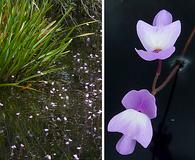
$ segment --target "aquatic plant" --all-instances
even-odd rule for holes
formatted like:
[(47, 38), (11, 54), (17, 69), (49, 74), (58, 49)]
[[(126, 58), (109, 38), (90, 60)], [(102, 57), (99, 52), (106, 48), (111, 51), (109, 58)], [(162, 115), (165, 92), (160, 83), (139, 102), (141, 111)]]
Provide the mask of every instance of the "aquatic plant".
[[(19, 73), (17, 79), (11, 79), (9, 84), (0, 84), (0, 86), (26, 85), (20, 89), (12, 87), (4, 88), (0, 88), (0, 125), (0, 159), (61, 159), (65, 160), (76, 159), (96, 160), (101, 159), (101, 83), (101, 35), (98, 33), (93, 36), (89, 36), (82, 38), (75, 38), (66, 50), (72, 50), (68, 54), (58, 58), (51, 64), (54, 69), (47, 70), (48, 65), (45, 66), (45, 70), (40, 68), (31, 76), (23, 78)], [(88, 22), (90, 18), (86, 19), (80, 15), (80, 21), (75, 25), (70, 19), (68, 27), (65, 21), (68, 20), (70, 15), (75, 19), (79, 18), (71, 14), (72, 5), (67, 6), (67, 10), (63, 10), (63, 15), (55, 12), (51, 17), (50, 13), (53, 13), (55, 6), (52, 6), (53, 1), (49, 0), (51, 4), (45, 15), (46, 23), (56, 20), (57, 24), (64, 14), (64, 18), (58, 26), (61, 28), (52, 34), (60, 33), (56, 37), (56, 42), (60, 43), (61, 38), (67, 36), (69, 40), (75, 37), (79, 37), (89, 35), (88, 32), (93, 32), (97, 30), (96, 26), (91, 27), (91, 22)], [(36, 87), (41, 91), (45, 93), (29, 92), (27, 90), (33, 82), (36, 82)], [(33, 5), (40, 10), (43, 0), (37, 0)], [(81, 32), (75, 32), (76, 27), (83, 27)], [(69, 68), (60, 70), (57, 66), (61, 67), (69, 65)], [(38, 77), (53, 72), (58, 72), (48, 76), (42, 77)], [(80, 8), (75, 8), (74, 12), (80, 13)], [(52, 44), (54, 39), (52, 39), (50, 44)], [(67, 13), (70, 9), (71, 11)]]
[(123, 106), (127, 109), (126, 110), (114, 116), (110, 121), (108, 125), (108, 131), (111, 132), (119, 132), (123, 134), (122, 138), (119, 140), (116, 146), (116, 150), (121, 154), (124, 155), (131, 154), (134, 150), (136, 144), (136, 140), (138, 142), (145, 148), (149, 145), (152, 139), (153, 132), (151, 123), (150, 119), (152, 119), (156, 117), (156, 113), (157, 109), (155, 102), (155, 97), (147, 90), (143, 89), (139, 91), (133, 90), (127, 93), (124, 97), (122, 101)]
[(181, 32), (181, 22), (178, 20), (174, 22), (172, 22), (172, 15), (168, 12), (165, 10), (161, 10), (155, 17), (153, 21), (153, 26), (150, 25), (141, 20), (138, 21), (137, 26), (137, 33), (140, 40), (146, 51), (140, 50), (135, 49), (139, 56), (145, 60), (150, 61), (158, 59), (166, 59), (172, 55), (174, 53), (175, 49), (174, 45)]
[[(83, 85), (71, 80), (71, 84), (56, 83), (56, 81), (47, 87), (47, 94), (42, 94), (35, 92), (18, 92), (18, 88), (8, 88), (6, 91), (0, 92), (0, 110), (1, 108), (0, 117), (0, 159), (44, 159), (48, 160), (50, 156), (53, 159), (71, 160), (76, 156), (82, 159), (91, 159), (98, 160), (101, 155), (101, 139), (98, 137), (101, 136), (101, 112), (97, 109), (101, 109), (101, 105), (97, 103), (101, 99), (100, 92), (96, 92), (99, 96), (99, 97), (96, 101), (92, 93), (96, 93), (95, 92), (90, 92), (89, 97), (85, 97), (85, 93), (89, 93), (89, 91), (85, 89), (78, 91), (74, 88), (77, 85)], [(89, 67), (88, 69), (90, 75), (93, 70)], [(82, 76), (81, 80), (85, 80), (88, 82), (86, 78)], [(91, 91), (95, 88), (89, 86), (90, 91)], [(91, 102), (86, 102), (88, 100)]]
[[(72, 33), (76, 27), (70, 28), (61, 27), (63, 20), (70, 12), (72, 8), (70, 7), (61, 18), (57, 21), (51, 21), (51, 19), (47, 17), (47, 13), (51, 8), (51, 1), (44, 0), (39, 3), (35, 1), (15, 0), (2, 0), (0, 3), (0, 45), (0, 82), (14, 82), (9, 85), (17, 85), (30, 79), (41, 76), (56, 71), (58, 66), (54, 63), (59, 59), (65, 56), (69, 52), (67, 48), (71, 42), (74, 37), (79, 37), (83, 35), (77, 35), (73, 37)], [(4, 86), (7, 84), (0, 84), (0, 86)]]
[(101, 19), (101, 9), (102, 5), (100, 4), (102, 4), (102, 0), (87, 0), (83, 1), (85, 0), (80, 0), (80, 3), (83, 8), (83, 9), (88, 16), (93, 19)]
[[(37, 86), (45, 93), (30, 92), (16, 88), (10, 87), (5, 90), (4, 88), (0, 88), (1, 92), (0, 93), (0, 144), (1, 148), (0, 153), (0, 159), (61, 159), (66, 160), (77, 159), (101, 160), (101, 108), (101, 42), (101, 37), (97, 37), (94, 41), (94, 35), (86, 47), (86, 43), (79, 43), (67, 57), (73, 59), (71, 66), (68, 70), (63, 70), (50, 76), (46, 76), (43, 83), (38, 83)], [(62, 66), (67, 63), (63, 61), (60, 61)], [(66, 83), (58, 80), (66, 80), (70, 83)], [(98, 45), (94, 48), (91, 44), (95, 44)]]
[[(117, 142), (116, 149), (120, 154), (125, 155), (131, 154), (134, 150), (136, 141), (140, 143), (144, 148), (148, 147), (152, 139), (153, 131), (152, 132), (151, 120), (157, 116), (156, 111), (156, 101), (154, 96), (160, 91), (174, 78), (173, 86), (171, 92), (171, 97), (172, 97), (177, 76), (177, 74), (182, 67), (184, 63), (184, 55), (192, 39), (195, 34), (195, 30), (194, 28), (186, 43), (182, 51), (180, 56), (175, 63), (172, 70), (164, 81), (157, 87), (158, 79), (161, 73), (162, 65), (162, 60), (169, 58), (173, 54), (175, 50), (174, 45), (181, 31), (181, 24), (179, 20), (172, 23), (172, 16), (169, 12), (165, 10), (161, 10), (155, 17), (153, 21), (153, 26), (148, 24), (143, 21), (139, 20), (136, 27), (138, 36), (140, 40), (146, 51), (140, 50), (135, 49), (139, 56), (144, 60), (149, 61), (158, 60), (158, 64), (150, 92), (147, 90), (143, 90), (137, 91), (133, 90), (128, 93), (125, 96), (122, 101), (123, 106), (125, 106), (126, 110), (114, 116), (110, 121), (108, 125), (108, 131), (113, 132), (118, 132), (123, 134), (121, 139)], [(161, 133), (161, 131), (168, 111), (170, 106), (170, 97), (169, 99), (169, 104), (166, 109), (162, 122), (160, 125), (159, 130), (156, 136), (157, 138)], [(156, 151), (157, 141), (154, 141), (153, 152), (153, 158)]]
[(68, 6), (72, 5), (74, 9), (73, 10), (72, 14), (69, 15), (72, 21), (76, 23), (80, 20), (79, 19), (77, 16), (74, 16), (75, 14), (78, 15), (78, 12), (76, 10), (80, 9), (79, 10), (79, 14), (81, 14), (83, 18), (89, 18), (95, 20), (100, 20), (101, 18), (101, 12), (102, 4), (101, 0), (77, 0), (79, 1), (71, 0), (54, 0), (54, 3), (59, 5), (61, 7), (61, 11), (63, 12), (67, 10)]

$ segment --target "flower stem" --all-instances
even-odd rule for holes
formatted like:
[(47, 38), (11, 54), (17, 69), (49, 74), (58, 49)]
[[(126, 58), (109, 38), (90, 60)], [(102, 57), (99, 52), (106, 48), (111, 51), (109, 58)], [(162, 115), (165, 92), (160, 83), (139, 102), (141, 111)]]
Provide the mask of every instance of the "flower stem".
[(170, 81), (175, 75), (178, 71), (179, 69), (180, 67), (181, 69), (182, 63), (180, 62), (178, 62), (172, 70), (164, 81), (159, 87), (155, 89), (155, 93), (156, 93), (163, 89)]
[[(157, 154), (161, 151), (162, 153), (161, 148), (162, 148), (161, 144), (162, 146), (163, 141), (162, 143), (163, 139), (160, 137), (162, 136), (164, 127), (168, 113), (170, 109), (172, 100), (174, 95), (174, 91), (176, 86), (178, 71), (178, 69), (175, 74), (173, 83), (172, 84), (171, 91), (169, 96), (167, 105), (164, 112), (162, 119), (159, 124), (158, 131), (156, 134), (156, 138), (154, 140), (154, 144), (152, 152), (152, 160), (156, 160), (155, 159), (157, 155), (155, 154)], [(159, 145), (160, 143), (161, 145)]]
[(159, 60), (158, 63), (158, 65), (156, 73), (159, 75), (160, 75), (162, 66), (162, 60)]
[[(159, 76), (160, 75), (161, 67), (163, 66), (158, 65), (157, 71), (153, 82), (152, 89), (152, 94), (154, 95), (158, 93), (160, 91), (166, 86), (179, 70), (183, 65), (183, 63), (182, 62), (178, 60), (174, 66), (174, 67), (171, 71), (167, 77), (162, 83), (159, 87), (156, 88), (156, 84)], [(195, 27), (194, 27), (187, 41), (186, 42), (184, 47), (181, 53), (181, 57), (183, 57), (185, 54), (191, 42), (193, 37), (195, 34)]]
[(159, 75), (160, 76), (162, 65), (162, 60), (159, 60), (158, 62), (158, 66), (156, 72), (153, 82), (152, 87), (152, 93), (154, 96), (155, 92), (156, 86), (158, 79)]
[(184, 56), (191, 42), (193, 37), (195, 34), (195, 27), (194, 27), (185, 45), (181, 53), (181, 56)]

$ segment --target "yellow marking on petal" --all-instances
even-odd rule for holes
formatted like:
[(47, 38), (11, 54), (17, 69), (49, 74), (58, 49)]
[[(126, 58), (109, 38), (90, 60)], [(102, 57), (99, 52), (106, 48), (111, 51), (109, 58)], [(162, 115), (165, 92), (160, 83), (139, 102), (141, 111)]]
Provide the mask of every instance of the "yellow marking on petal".
[(161, 51), (162, 50), (158, 48), (153, 51), (153, 52), (157, 53)]

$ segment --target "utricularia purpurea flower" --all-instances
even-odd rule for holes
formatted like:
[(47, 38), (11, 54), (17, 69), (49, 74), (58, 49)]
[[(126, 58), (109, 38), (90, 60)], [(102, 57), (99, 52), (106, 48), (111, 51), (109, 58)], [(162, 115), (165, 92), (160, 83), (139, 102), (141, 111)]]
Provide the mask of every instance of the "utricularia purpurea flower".
[[(146, 149), (152, 140), (153, 132), (151, 120), (157, 116), (157, 109), (155, 97), (146, 89), (143, 89), (139, 91), (133, 90), (127, 93), (122, 100), (122, 103), (126, 110), (114, 116), (110, 121), (108, 125), (108, 132), (118, 132), (123, 134), (122, 136), (116, 145), (116, 149), (120, 154), (125, 155), (131, 154), (135, 150), (136, 141), (141, 144)], [(139, 56), (143, 59), (147, 61), (152, 61), (157, 59), (162, 60), (166, 59), (172, 55), (175, 51), (174, 45), (181, 32), (181, 22), (178, 20), (172, 23), (172, 16), (167, 10), (162, 10), (158, 12), (153, 21), (153, 25), (150, 25), (141, 20), (139, 20), (136, 27), (138, 36), (142, 44), (147, 51), (135, 49)]]
[(152, 119), (156, 117), (157, 108), (155, 102), (155, 98), (148, 90), (144, 89), (143, 89), (139, 91), (133, 90), (127, 93), (122, 100), (122, 103), (126, 110), (114, 116), (110, 121), (108, 125), (108, 131), (111, 132), (119, 132), (123, 134), (123, 135), (116, 145), (116, 149), (120, 154), (124, 155), (131, 154), (134, 150), (136, 144), (136, 140), (138, 142), (145, 148), (150, 144), (152, 138), (153, 132), (153, 131), (150, 118), (151, 119)]
[(174, 45), (181, 32), (181, 22), (178, 20), (174, 22), (172, 22), (172, 16), (169, 12), (165, 10), (161, 10), (155, 17), (153, 21), (153, 25), (150, 25), (145, 22), (141, 20), (139, 20), (136, 27), (138, 36), (142, 44), (146, 50), (147, 51), (141, 50), (139, 50), (135, 49), (139, 56), (145, 60), (150, 61), (158, 59), (164, 60), (171, 56), (175, 51), (175, 49)]

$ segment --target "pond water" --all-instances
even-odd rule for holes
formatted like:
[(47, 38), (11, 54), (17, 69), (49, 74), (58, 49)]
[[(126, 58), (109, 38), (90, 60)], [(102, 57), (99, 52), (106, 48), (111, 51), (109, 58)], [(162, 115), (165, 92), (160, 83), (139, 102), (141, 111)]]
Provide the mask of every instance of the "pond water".
[[(160, 9), (165, 9), (172, 13), (173, 17), (173, 20), (181, 20), (182, 28), (181, 34), (175, 45), (176, 47), (176, 51), (173, 56), (163, 62), (163, 68), (159, 82), (163, 81), (169, 72), (173, 63), (181, 52), (182, 49), (195, 24), (194, 16), (195, 14), (194, 6), (195, 6), (194, 0), (184, 1), (186, 0), (157, 0), (159, 1), (151, 0), (130, 0), (132, 1), (124, 0), (107, 0), (105, 8), (106, 20), (105, 35), (106, 33), (105, 58), (105, 81), (106, 91), (105, 96), (106, 101), (105, 116), (106, 120), (105, 127), (112, 117), (125, 109), (121, 103), (123, 96), (129, 91), (133, 89), (139, 90), (142, 89), (146, 89), (151, 90), (152, 83), (157, 65), (157, 62), (147, 62), (140, 58), (135, 51), (135, 48), (143, 49), (143, 48), (136, 33), (136, 22), (141, 19), (148, 23), (152, 23), (153, 17)], [(132, 155), (123, 156), (117, 153), (115, 146), (122, 134), (116, 133), (106, 132), (106, 145), (105, 149), (106, 159), (111, 160), (191, 160), (195, 159), (194, 144), (195, 146), (195, 130), (194, 126), (195, 118), (195, 104), (194, 100), (195, 76), (195, 60), (194, 56), (195, 44), (194, 37), (187, 51), (186, 58), (187, 62), (185, 68), (179, 72), (176, 85), (169, 110), (166, 116), (163, 128), (159, 137), (159, 125), (162, 121), (167, 106), (173, 82), (171, 83), (155, 96), (158, 109), (158, 116), (152, 121), (154, 133), (154, 139), (147, 149), (143, 148), (138, 142)], [(156, 146), (156, 150), (155, 155), (152, 147)], [(156, 136), (158, 137), (158, 141), (154, 141)]]
[[(27, 90), (25, 87), (21, 89), (15, 88), (0, 88), (0, 159), (52, 159), (73, 160), (71, 159), (96, 160), (101, 159), (101, 96), (102, 92), (101, 87), (101, 40), (99, 27), (96, 27), (94, 36), (85, 37), (74, 44), (71, 48), (71, 52), (68, 56), (68, 60), (61, 60), (58, 65), (66, 65), (68, 62), (70, 67), (58, 73), (45, 77), (39, 82), (29, 82), (27, 85), (35, 88), (43, 92), (41, 93)], [(99, 24), (95, 26), (100, 26)]]

